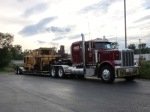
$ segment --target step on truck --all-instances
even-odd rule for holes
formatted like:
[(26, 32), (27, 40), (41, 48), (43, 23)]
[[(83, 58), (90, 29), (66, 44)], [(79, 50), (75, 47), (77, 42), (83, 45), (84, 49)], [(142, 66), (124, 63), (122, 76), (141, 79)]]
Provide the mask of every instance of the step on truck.
[(24, 67), (16, 67), (16, 73), (21, 73), (26, 74), (35, 73), (33, 74), (43, 73), (41, 74), (47, 73), (51, 75), (51, 77), (58, 78), (64, 78), (68, 76), (73, 77), (75, 76), (83, 78), (85, 77), (96, 76), (97, 78), (101, 78), (102, 81), (106, 83), (112, 83), (115, 79), (116, 78), (124, 78), (128, 81), (130, 81), (134, 80), (137, 75), (139, 74), (139, 68), (138, 63), (134, 58), (134, 51), (130, 49), (126, 49), (122, 50), (114, 49), (112, 47), (112, 43), (108, 41), (105, 37), (103, 38), (97, 38), (92, 40), (86, 41), (84, 39), (84, 34), (81, 34), (82, 40), (80, 41), (73, 42), (70, 47), (70, 59), (64, 58), (60, 55), (56, 53), (54, 53), (52, 48), (42, 48), (35, 50), (33, 50), (33, 53), (24, 57)]

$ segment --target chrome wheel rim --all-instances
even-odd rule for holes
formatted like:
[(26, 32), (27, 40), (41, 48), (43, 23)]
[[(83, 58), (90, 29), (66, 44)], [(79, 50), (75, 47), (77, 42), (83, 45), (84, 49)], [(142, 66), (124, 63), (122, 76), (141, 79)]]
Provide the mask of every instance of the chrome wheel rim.
[(111, 74), (109, 70), (108, 69), (104, 69), (102, 73), (102, 78), (106, 81), (108, 81), (110, 78)]
[(59, 77), (62, 77), (63, 73), (62, 69), (59, 69), (58, 73)]
[(55, 76), (55, 71), (54, 67), (51, 71), (51, 75), (54, 76)]
[(20, 74), (19, 68), (18, 70), (18, 74)]

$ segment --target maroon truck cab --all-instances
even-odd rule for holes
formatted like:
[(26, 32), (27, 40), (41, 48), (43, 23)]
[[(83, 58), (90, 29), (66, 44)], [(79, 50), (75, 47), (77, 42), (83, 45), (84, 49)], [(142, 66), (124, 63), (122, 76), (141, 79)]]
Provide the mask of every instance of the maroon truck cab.
[[(80, 41), (72, 43), (71, 48), (72, 63), (75, 65), (81, 65), (83, 62), (83, 58), (85, 57), (85, 64), (86, 66), (90, 65), (94, 64), (92, 65), (98, 64), (96, 63), (95, 62), (95, 57), (94, 50), (97, 50), (98, 52), (98, 63), (101, 63), (105, 62), (109, 63), (113, 68), (115, 66), (114, 61), (115, 60), (119, 60), (119, 50), (116, 50), (112, 49), (111, 44), (111, 42), (105, 41), (90, 40), (92, 41), (88, 42), (90, 41), (85, 41), (85, 55), (86, 56), (82, 56), (82, 41)], [(89, 44), (91, 44), (91, 48), (89, 48)]]

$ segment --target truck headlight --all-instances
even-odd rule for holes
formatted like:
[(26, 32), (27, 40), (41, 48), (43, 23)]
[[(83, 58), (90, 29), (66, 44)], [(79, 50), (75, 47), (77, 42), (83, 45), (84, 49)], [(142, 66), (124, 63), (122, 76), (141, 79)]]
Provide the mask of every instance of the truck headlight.
[(134, 60), (134, 65), (137, 66), (138, 66), (138, 60)]
[(115, 65), (121, 65), (121, 60), (116, 60), (114, 61)]

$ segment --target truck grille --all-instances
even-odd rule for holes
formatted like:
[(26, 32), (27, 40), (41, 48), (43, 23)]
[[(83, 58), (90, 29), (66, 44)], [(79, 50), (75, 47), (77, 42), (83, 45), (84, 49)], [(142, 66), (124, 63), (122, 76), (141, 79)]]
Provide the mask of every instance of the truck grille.
[(134, 51), (132, 50), (124, 50), (120, 51), (120, 59), (122, 63), (121, 66), (134, 66)]

